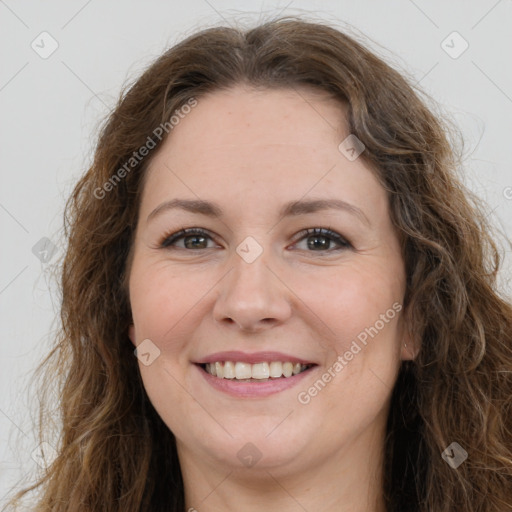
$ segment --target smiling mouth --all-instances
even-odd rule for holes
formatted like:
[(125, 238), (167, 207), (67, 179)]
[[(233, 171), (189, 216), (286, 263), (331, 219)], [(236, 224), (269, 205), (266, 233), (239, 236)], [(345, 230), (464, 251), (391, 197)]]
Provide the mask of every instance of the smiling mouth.
[(287, 362), (281, 362), (275, 361), (252, 364), (243, 362), (225, 361), (218, 361), (220, 362), (199, 364), (200, 367), (207, 373), (219, 379), (225, 379), (246, 382), (262, 382), (279, 379), (284, 379), (292, 377), (306, 371), (316, 365)]

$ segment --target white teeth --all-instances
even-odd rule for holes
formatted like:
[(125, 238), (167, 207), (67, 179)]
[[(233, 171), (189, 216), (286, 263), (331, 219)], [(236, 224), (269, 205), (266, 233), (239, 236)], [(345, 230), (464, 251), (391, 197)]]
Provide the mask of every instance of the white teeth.
[(234, 379), (235, 377), (235, 367), (233, 362), (227, 361), (224, 364), (224, 378), (230, 379)]
[(235, 367), (235, 373), (236, 379), (250, 379), (252, 376), (252, 371), (251, 364), (247, 363), (240, 362), (236, 362)]
[(285, 362), (283, 365), (283, 374), (285, 377), (289, 377), (292, 375), (293, 371), (293, 363), (289, 362)]
[(274, 361), (270, 363), (269, 367), (269, 371), (270, 377), (277, 378), (281, 377), (282, 373), (283, 373), (282, 368), (282, 364), (283, 363)]
[(269, 375), (269, 365), (266, 361), (262, 363), (254, 364), (252, 366), (252, 378), (255, 379), (268, 379)]
[(312, 366), (299, 363), (271, 361), (273, 362), (263, 362), (254, 364), (239, 362), (226, 361), (224, 362), (206, 363), (205, 368), (206, 372), (219, 378), (243, 380), (251, 379), (262, 380), (267, 380), (270, 378), (279, 378), (283, 376), (287, 378), (300, 373)]

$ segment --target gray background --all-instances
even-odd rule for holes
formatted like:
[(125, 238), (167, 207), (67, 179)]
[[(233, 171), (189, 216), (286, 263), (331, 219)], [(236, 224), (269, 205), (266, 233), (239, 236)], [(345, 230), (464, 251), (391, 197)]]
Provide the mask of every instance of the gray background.
[[(1, 153), (0, 223), (2, 231), (0, 290), (1, 331), (0, 464), (0, 497), (17, 478), (39, 468), (30, 455), (37, 445), (31, 426), (30, 397), (25, 385), (36, 363), (47, 353), (60, 298), (48, 276), (64, 250), (60, 234), (63, 204), (77, 178), (91, 161), (97, 127), (117, 99), (122, 85), (135, 76), (164, 49), (201, 28), (221, 23), (232, 24), (235, 19), (250, 21), (286, 14), (309, 13), (367, 37), (366, 44), (395, 67), (413, 77), (444, 109), (462, 129), (466, 143), (466, 183), (487, 201), (494, 224), (512, 238), (512, 69), (510, 65), (512, 44), (512, 0), (432, 1), (411, 0), (371, 1), (336, 0), (324, 1), (266, 1), (190, 0), (186, 2), (75, 0), (47, 2), (0, 0), (0, 39), (3, 61), (0, 73)], [(507, 255), (501, 277), (503, 287), (510, 296), (511, 258)], [(451, 36), (442, 47), (442, 42), (455, 30), (470, 46), (456, 59), (445, 51), (458, 52), (464, 43)], [(52, 44), (59, 44), (55, 52), (48, 56)], [(19, 438), (24, 448), (14, 444)]]

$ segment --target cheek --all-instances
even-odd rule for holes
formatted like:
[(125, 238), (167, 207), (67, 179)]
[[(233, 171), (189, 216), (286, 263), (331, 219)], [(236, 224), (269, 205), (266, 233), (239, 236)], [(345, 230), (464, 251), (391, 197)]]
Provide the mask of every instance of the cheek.
[(130, 295), (133, 319), (138, 341), (145, 338), (150, 338), (161, 344), (170, 337), (176, 338), (186, 324), (186, 316), (190, 314), (209, 288), (205, 274), (179, 272), (168, 264), (160, 262), (152, 265), (138, 266), (134, 264), (134, 267), (130, 281)]
[[(329, 342), (329, 353), (325, 365), (315, 381), (308, 383), (308, 387), (300, 390), (299, 403), (304, 404), (305, 414), (323, 417), (325, 436), (350, 436), (365, 429), (387, 405), (396, 379), (399, 366), (400, 330), (400, 318), (402, 306), (401, 281), (377, 266), (368, 267), (349, 265), (343, 269), (338, 269), (332, 280), (318, 282), (310, 290), (310, 297), (323, 295), (324, 299), (312, 304), (333, 333)], [(326, 416), (325, 411), (331, 411)]]
[[(326, 393), (326, 399), (334, 405), (343, 397), (342, 402), (346, 399), (353, 400), (355, 396), (360, 397), (363, 401), (383, 398), (393, 386), (400, 360), (401, 326), (401, 316), (403, 293), (400, 269), (391, 274), (385, 263), (380, 265), (373, 261), (371, 265), (349, 265), (336, 271), (330, 280), (316, 281), (316, 287), (311, 282), (310, 297), (324, 297), (311, 306), (319, 312), (322, 319), (330, 328), (329, 352), (326, 367), (331, 392)], [(375, 389), (377, 393), (370, 393), (370, 389)]]
[(201, 410), (192, 399), (186, 388), (182, 383), (183, 377), (176, 366), (165, 353), (149, 366), (139, 365), (144, 388), (149, 400), (161, 419), (178, 438), (187, 437), (187, 431), (190, 427), (187, 421), (182, 420), (184, 416), (193, 417), (201, 414)]
[(161, 418), (173, 432), (183, 435), (180, 431), (183, 422), (177, 420), (176, 410), (185, 410), (191, 398), (183, 389), (183, 370), (188, 362), (186, 349), (190, 331), (189, 316), (199, 298), (199, 291), (195, 285), (194, 279), (186, 278), (166, 264), (141, 260), (135, 260), (130, 278), (130, 295), (133, 321), (135, 326), (136, 340), (138, 344), (148, 339), (154, 344), (156, 356), (148, 366), (139, 360), (139, 367), (145, 390), (150, 401)]
[[(347, 347), (346, 343), (357, 337), (362, 332), (376, 324), (378, 330), (387, 331), (396, 324), (393, 320), (397, 315), (393, 304), (397, 303), (401, 304), (403, 297), (403, 280), (399, 268), (392, 270), (384, 263), (377, 262), (369, 257), (366, 261), (349, 263), (343, 266), (336, 268), (322, 276), (317, 275), (305, 280), (300, 286), (302, 295), (307, 303), (322, 319), (327, 325), (335, 337), (336, 344), (341, 348)], [(381, 319), (382, 315), (386, 315), (384, 319), (385, 329)]]

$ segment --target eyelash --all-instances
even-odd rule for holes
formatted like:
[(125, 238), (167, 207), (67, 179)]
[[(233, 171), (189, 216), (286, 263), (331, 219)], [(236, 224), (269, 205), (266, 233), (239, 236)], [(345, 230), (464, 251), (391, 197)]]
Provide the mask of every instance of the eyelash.
[[(298, 237), (295, 243), (297, 243), (305, 238), (315, 235), (320, 235), (329, 238), (339, 244), (338, 248), (318, 252), (335, 252), (348, 249), (353, 247), (351, 243), (343, 237), (329, 228), (311, 228), (300, 231), (297, 235)], [(209, 232), (201, 228), (184, 228), (178, 232), (165, 234), (159, 242), (158, 247), (168, 249), (177, 249), (171, 245), (177, 241), (187, 236), (200, 235), (212, 239), (212, 238)], [(194, 249), (179, 248), (179, 249), (191, 251)], [(202, 249), (195, 249), (197, 251), (205, 250), (204, 248)], [(309, 252), (315, 252), (317, 251), (306, 251)]]

